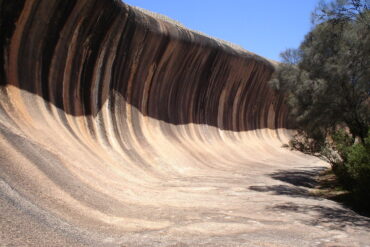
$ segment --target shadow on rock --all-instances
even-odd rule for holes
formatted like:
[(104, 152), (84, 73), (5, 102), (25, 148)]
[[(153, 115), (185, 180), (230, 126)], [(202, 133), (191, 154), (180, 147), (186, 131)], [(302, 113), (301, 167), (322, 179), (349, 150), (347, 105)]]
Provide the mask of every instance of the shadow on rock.
[[(332, 229), (339, 229), (349, 225), (351, 226), (364, 227), (370, 228), (370, 219), (346, 208), (349, 205), (342, 205), (345, 207), (343, 208), (332, 206), (299, 204), (288, 202), (290, 203), (279, 204), (267, 208), (270, 210), (281, 212), (291, 212), (312, 216), (308, 218), (304, 217), (303, 223), (314, 225), (326, 225)], [(275, 195), (284, 195), (296, 198), (302, 198), (318, 200), (323, 200), (325, 199), (311, 193), (311, 189), (316, 188), (319, 184), (317, 176), (328, 168), (323, 167), (315, 168), (314, 169), (302, 167), (301, 169), (287, 170), (281, 170), (267, 175), (283, 183), (281, 184), (266, 186), (250, 186), (249, 189), (254, 191), (263, 192), (269, 192)]]
[(321, 167), (319, 168), (313, 168), (315, 169), (310, 168), (309, 170), (283, 170), (270, 174), (269, 176), (276, 180), (277, 180), (288, 183), (292, 185), (297, 186), (309, 188), (313, 188), (319, 184), (315, 178), (317, 176), (326, 169), (325, 167)]
[(287, 203), (274, 206), (269, 209), (281, 212), (293, 212), (302, 214), (312, 216), (312, 219), (302, 221), (309, 221), (307, 222), (303, 222), (314, 226), (319, 225), (328, 225), (332, 229), (343, 229), (343, 227), (350, 226), (363, 227), (370, 228), (370, 219), (359, 215), (352, 211), (344, 209), (333, 207), (328, 207), (320, 205), (305, 205), (293, 203)]
[(314, 188), (318, 183), (315, 178), (318, 175), (325, 170), (326, 167), (318, 168), (306, 170), (301, 169), (289, 170), (281, 170), (268, 175), (275, 180), (281, 181), (287, 184), (282, 184), (267, 186), (250, 186), (249, 189), (254, 191), (263, 192), (271, 192), (276, 195), (287, 195), (293, 197), (316, 197), (311, 194), (310, 193), (309, 189)]
[(310, 195), (308, 190), (306, 189), (301, 188), (293, 186), (283, 185), (273, 185), (271, 186), (250, 186), (249, 189), (254, 191), (263, 192), (271, 192), (276, 195), (287, 195), (293, 197), (310, 197), (313, 195)]

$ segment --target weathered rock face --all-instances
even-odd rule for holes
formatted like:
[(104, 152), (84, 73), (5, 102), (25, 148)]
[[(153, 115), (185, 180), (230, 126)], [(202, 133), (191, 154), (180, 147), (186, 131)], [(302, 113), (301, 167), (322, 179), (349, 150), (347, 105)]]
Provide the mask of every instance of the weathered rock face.
[[(294, 164), (306, 164), (308, 159), (280, 148), (282, 141), (286, 141), (286, 110), (282, 103), (282, 97), (273, 93), (266, 84), (274, 68), (267, 60), (245, 51), (236, 50), (226, 45), (167, 22), (149, 16), (116, 0), (0, 0), (0, 85), (0, 244), (47, 246), (93, 245), (162, 246), (185, 243), (192, 246), (204, 243), (213, 246), (271, 243), (270, 239), (256, 238), (280, 224), (273, 224), (268, 228), (261, 221), (272, 218), (263, 208), (265, 201), (248, 188), (251, 184), (270, 183), (260, 180), (271, 170)], [(297, 227), (292, 226), (289, 233), (298, 236)], [(246, 238), (243, 234), (254, 231), (255, 237)]]
[[(227, 130), (240, 131), (269, 128), (285, 127), (280, 99), (272, 94), (266, 83), (274, 69), (271, 64), (258, 56), (235, 50), (214, 40), (189, 31), (164, 21), (157, 20), (116, 1), (21, 1), (17, 0), (11, 3), (3, 3), (5, 10), (3, 28), (8, 33), (2, 37), (5, 60), (1, 80), (2, 84), (12, 85), (42, 97), (48, 105), (53, 105), (70, 115), (97, 117), (106, 103), (113, 112), (115, 107), (122, 108), (127, 104), (132, 105), (144, 115), (173, 124), (205, 124)], [(129, 112), (121, 112), (119, 116), (127, 118)]]

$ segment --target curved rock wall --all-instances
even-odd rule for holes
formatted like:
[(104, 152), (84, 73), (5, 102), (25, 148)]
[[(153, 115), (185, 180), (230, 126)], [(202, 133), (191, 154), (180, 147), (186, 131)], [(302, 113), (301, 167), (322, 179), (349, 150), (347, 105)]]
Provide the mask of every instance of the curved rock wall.
[[(236, 50), (221, 42), (145, 14), (116, 0), (10, 0), (0, 1), (1, 20), (0, 115), (0, 172), (1, 238), (3, 243), (37, 245), (113, 245), (141, 241), (143, 232), (153, 232), (157, 238), (159, 233), (170, 242), (173, 236), (191, 234), (207, 227), (196, 225), (210, 213), (220, 214), (243, 204), (244, 196), (229, 197), (219, 188), (230, 187), (237, 193), (248, 177), (252, 178), (257, 166), (268, 170), (273, 164), (285, 164), (287, 158), (297, 161), (296, 155), (279, 148), (286, 139), (286, 109), (282, 103), (282, 97), (274, 94), (266, 84), (274, 68), (270, 62), (246, 51)], [(244, 224), (226, 226), (220, 223), (203, 234), (229, 229), (231, 234)], [(189, 220), (196, 221), (191, 227), (183, 228)]]
[[(205, 124), (227, 130), (240, 131), (269, 128), (274, 129), (284, 127), (284, 116), (280, 99), (273, 94), (266, 84), (274, 67), (264, 59), (246, 52), (235, 50), (217, 41), (184, 29), (167, 22), (155, 19), (116, 1), (16, 1), (20, 2), (11, 9), (15, 16), (5, 15), (3, 28), (9, 33), (4, 46), (5, 53), (4, 70), (1, 80), (2, 84), (12, 85), (42, 97), (48, 104), (53, 105), (70, 115), (77, 116), (97, 116), (106, 102), (111, 106), (130, 104), (144, 115), (173, 124)], [(125, 102), (121, 102), (113, 94), (119, 94)]]

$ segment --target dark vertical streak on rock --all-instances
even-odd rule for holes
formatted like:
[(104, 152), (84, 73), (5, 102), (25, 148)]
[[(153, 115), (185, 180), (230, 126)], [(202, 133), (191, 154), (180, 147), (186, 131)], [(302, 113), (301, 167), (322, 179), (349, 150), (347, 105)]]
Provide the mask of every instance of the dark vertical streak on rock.
[(0, 66), (0, 85), (4, 85), (7, 84), (8, 80), (6, 77), (5, 69), (6, 70), (8, 65), (7, 61), (9, 42), (12, 35), (16, 27), (16, 22), (21, 12), (25, 2), (25, 0), (11, 0), (13, 1), (5, 0), (0, 0)]
[[(269, 126), (270, 106), (277, 96), (265, 85), (274, 67), (258, 56), (235, 50), (216, 41), (166, 22), (146, 15), (117, 1), (51, 1), (35, 0), (32, 5), (32, 9), (24, 25), (20, 43), (17, 73), (20, 88), (39, 95), (47, 102), (51, 103), (68, 114), (90, 116), (95, 116), (110, 96), (109, 106), (114, 108), (123, 103), (113, 92), (123, 96), (125, 101), (147, 116), (174, 124), (185, 124), (190, 123), (205, 124), (228, 130), (241, 131), (263, 128), (284, 127), (279, 115), (282, 104), (276, 106), (274, 126)], [(11, 4), (2, 3), (7, 9), (12, 8), (18, 9), (2, 21), (1, 27), (7, 26), (7, 30), (2, 38), (3, 52), (7, 49), (5, 43), (10, 36), (23, 2), (17, 1)], [(94, 136), (93, 118), (87, 117), (84, 123)], [(119, 38), (117, 49), (106, 49), (106, 44), (113, 45), (112, 40)], [(5, 78), (6, 66), (2, 66), (2, 84), (12, 83)], [(103, 85), (109, 83), (109, 94), (102, 94)], [(116, 28), (110, 29), (119, 17), (123, 19)], [(106, 73), (110, 73), (110, 81), (102, 81)], [(113, 59), (110, 66), (105, 58)], [(135, 114), (131, 120), (138, 122)], [(243, 76), (250, 78), (244, 81)], [(244, 70), (249, 70), (250, 76)], [(240, 118), (234, 115), (241, 114)], [(234, 101), (238, 97), (238, 103)]]
[(42, 95), (45, 100), (48, 101), (50, 100), (49, 95), (49, 84), (48, 80), (50, 71), (49, 71), (52, 58), (54, 54), (55, 48), (60, 37), (60, 33), (73, 8), (76, 3), (76, 0), (65, 1), (59, 2), (54, 10), (48, 26), (47, 27), (46, 36), (45, 34), (44, 44), (42, 48), (43, 53), (42, 60), (41, 77)]

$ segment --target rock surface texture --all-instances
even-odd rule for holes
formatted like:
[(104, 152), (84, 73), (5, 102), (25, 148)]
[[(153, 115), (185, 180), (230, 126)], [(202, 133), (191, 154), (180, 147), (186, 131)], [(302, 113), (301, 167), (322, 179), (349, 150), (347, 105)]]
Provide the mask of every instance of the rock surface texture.
[(327, 165), (319, 160), (280, 148), (289, 138), (287, 118), (281, 95), (276, 95), (266, 84), (275, 67), (270, 62), (258, 56), (189, 30), (114, 0), (0, 0), (0, 246), (364, 246), (370, 243), (368, 220), (333, 202), (311, 196), (309, 190), (314, 184), (312, 177)]

